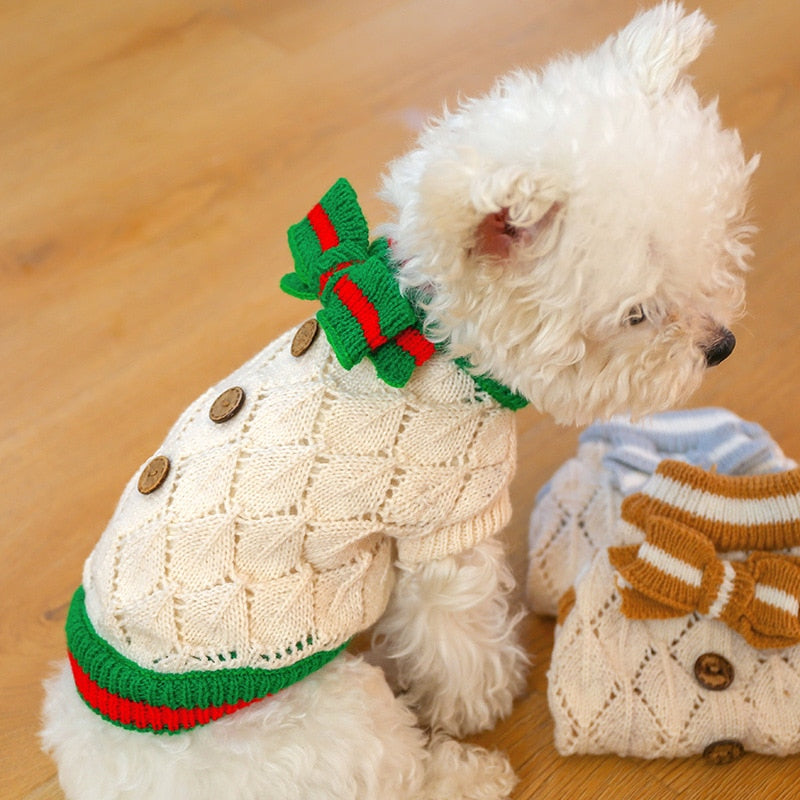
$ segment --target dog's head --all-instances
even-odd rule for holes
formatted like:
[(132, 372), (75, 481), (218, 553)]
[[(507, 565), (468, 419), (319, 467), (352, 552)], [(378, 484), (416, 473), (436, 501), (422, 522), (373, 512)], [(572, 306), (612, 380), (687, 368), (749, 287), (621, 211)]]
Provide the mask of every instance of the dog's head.
[(517, 72), (501, 79), (490, 93), (431, 123), (412, 152), (391, 165), (382, 196), (397, 208), (396, 220), (382, 230), (394, 240), (403, 288), (424, 299), (430, 337), (449, 342), (453, 353), (469, 356), (473, 366), (525, 395), (534, 405), (563, 422), (582, 423), (623, 410), (644, 413), (676, 404), (698, 386), (706, 367), (724, 360), (735, 344), (729, 327), (744, 308), (743, 274), (751, 229), (745, 222), (748, 183), (758, 159), (745, 160), (737, 132), (722, 129), (715, 102), (703, 106), (684, 71), (712, 36), (712, 26), (699, 12), (686, 16), (680, 6), (670, 1), (636, 17), (626, 28), (587, 55), (559, 59), (538, 73)]

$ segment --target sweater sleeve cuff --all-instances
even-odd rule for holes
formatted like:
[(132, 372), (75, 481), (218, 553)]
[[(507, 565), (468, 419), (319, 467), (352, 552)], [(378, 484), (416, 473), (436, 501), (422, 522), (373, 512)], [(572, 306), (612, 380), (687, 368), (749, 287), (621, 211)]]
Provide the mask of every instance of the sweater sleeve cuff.
[(503, 490), (493, 502), (477, 517), (440, 528), (432, 532), (418, 536), (398, 538), (397, 544), (398, 561), (404, 565), (411, 566), (452, 555), (468, 550), (487, 538), (497, 533), (508, 524), (511, 518), (511, 504), (508, 490)]

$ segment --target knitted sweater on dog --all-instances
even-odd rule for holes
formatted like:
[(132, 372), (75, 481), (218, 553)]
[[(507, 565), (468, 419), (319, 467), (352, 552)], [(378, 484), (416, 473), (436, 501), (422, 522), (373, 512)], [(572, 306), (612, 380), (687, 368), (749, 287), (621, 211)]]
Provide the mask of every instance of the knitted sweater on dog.
[(326, 336), (318, 336), (304, 353), (292, 352), (297, 330), (285, 334), (243, 367), (195, 401), (181, 416), (152, 460), (129, 482), (109, 525), (85, 565), (82, 588), (75, 594), (67, 625), (68, 645), (77, 687), (87, 704), (109, 721), (130, 729), (174, 732), (202, 724), (285, 687), (331, 660), (355, 634), (372, 625), (383, 614), (393, 585), (395, 560), (409, 566), (464, 551), (500, 530), (510, 519), (509, 485), (515, 461), (514, 416), (443, 353), (435, 353), (405, 376), (402, 388), (380, 381), (369, 358), (343, 368)]
[(549, 703), (555, 722), (556, 746), (562, 754), (609, 752), (648, 758), (681, 756), (706, 752), (719, 758), (717, 743), (726, 742), (729, 753), (744, 750), (783, 755), (800, 751), (800, 616), (800, 471), (751, 476), (722, 476), (683, 463), (664, 461), (642, 490), (623, 501), (617, 539), (624, 545), (600, 551), (562, 602), (549, 675)]

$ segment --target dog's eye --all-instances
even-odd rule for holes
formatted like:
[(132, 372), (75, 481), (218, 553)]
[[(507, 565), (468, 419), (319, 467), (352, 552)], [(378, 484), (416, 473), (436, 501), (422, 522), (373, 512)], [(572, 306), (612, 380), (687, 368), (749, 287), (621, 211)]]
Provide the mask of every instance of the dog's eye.
[(646, 317), (642, 305), (636, 305), (630, 309), (624, 321), (629, 325), (633, 326), (638, 325), (645, 321)]

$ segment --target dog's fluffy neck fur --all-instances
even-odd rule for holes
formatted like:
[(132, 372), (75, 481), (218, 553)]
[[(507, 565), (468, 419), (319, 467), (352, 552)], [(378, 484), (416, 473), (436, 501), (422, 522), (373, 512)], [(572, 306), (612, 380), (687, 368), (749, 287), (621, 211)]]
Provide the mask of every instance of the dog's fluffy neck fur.
[[(686, 17), (678, 4), (666, 3), (643, 15), (586, 57), (565, 57), (538, 73), (520, 71), (505, 77), (486, 95), (445, 114), (422, 133), (418, 147), (391, 165), (381, 195), (396, 211), (392, 222), (378, 230), (395, 242), (397, 256), (405, 265), (398, 275), (403, 291), (428, 290), (424, 305), (429, 337), (447, 342), (454, 356), (467, 356), (478, 371), (489, 373), (560, 422), (581, 424), (622, 411), (642, 413), (680, 404), (699, 384), (707, 367), (703, 351), (743, 312), (743, 279), (752, 228), (746, 224), (748, 183), (758, 159), (745, 160), (737, 132), (722, 127), (715, 101), (703, 105), (684, 70), (711, 38), (713, 28), (699, 12)], [(642, 308), (644, 324), (630, 325), (631, 310)]]
[[(505, 408), (515, 411), (527, 406), (530, 402), (527, 398), (495, 377), (490, 371), (476, 369), (471, 361), (469, 351), (452, 347), (450, 339), (444, 340), (436, 334), (437, 322), (428, 323), (427, 310), (433, 296), (430, 285), (403, 289), (403, 282), (399, 279), (398, 290), (402, 291), (414, 310), (417, 317), (419, 330), (431, 341), (435, 343), (436, 349), (446, 354), (457, 367), (468, 374), (481, 392), (488, 395)], [(403, 264), (398, 262), (398, 275), (402, 274)], [(394, 257), (393, 248), (389, 250)]]

